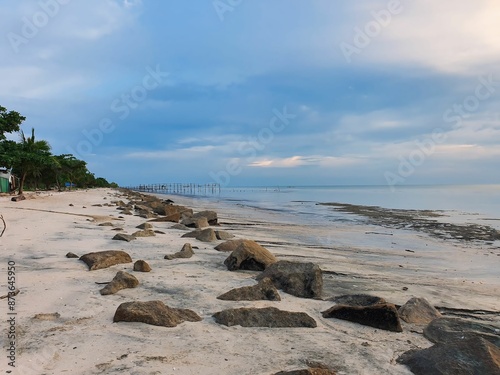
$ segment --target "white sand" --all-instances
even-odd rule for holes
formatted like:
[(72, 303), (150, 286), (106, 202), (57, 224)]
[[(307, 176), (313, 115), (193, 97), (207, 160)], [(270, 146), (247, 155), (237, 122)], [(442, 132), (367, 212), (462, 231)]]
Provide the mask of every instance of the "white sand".
[[(1, 212), (7, 223), (7, 229), (0, 241), (0, 296), (7, 293), (7, 262), (16, 261), (17, 286), (21, 292), (16, 297), (17, 368), (12, 374), (272, 374), (279, 371), (306, 368), (308, 362), (320, 362), (344, 374), (412, 374), (407, 368), (396, 363), (394, 359), (407, 350), (432, 345), (420, 334), (422, 327), (403, 324), (404, 333), (392, 333), (338, 320), (322, 318), (320, 312), (332, 306), (332, 302), (297, 298), (281, 292), (282, 301), (233, 302), (216, 300), (217, 296), (233, 288), (255, 284), (256, 272), (229, 272), (222, 263), (228, 254), (215, 251), (212, 244), (181, 238), (183, 231), (168, 229), (173, 223), (155, 223), (155, 228), (167, 233), (148, 238), (140, 238), (129, 243), (111, 240), (115, 232), (109, 227), (99, 227), (98, 223), (110, 216), (117, 218), (120, 213), (115, 207), (93, 207), (116, 199), (114, 190), (99, 189), (86, 192), (43, 193), (33, 199), (15, 203), (0, 196)], [(264, 224), (235, 209), (211, 207), (217, 211), (221, 220), (237, 237), (258, 240), (279, 258), (317, 262), (325, 272), (325, 296), (349, 293), (371, 293), (401, 305), (412, 296), (425, 297), (435, 305), (457, 308), (500, 310), (500, 282), (493, 276), (481, 275), (481, 262), (499, 262), (499, 257), (483, 249), (448, 243), (410, 232), (392, 230), (393, 236), (366, 234), (370, 230), (381, 232), (380, 228), (356, 227), (349, 231), (333, 229), (323, 248), (308, 248), (289, 239), (304, 229), (293, 225)], [(318, 322), (317, 329), (285, 329), (226, 327), (215, 323), (212, 314), (223, 309), (248, 306), (260, 307), (274, 306), (284, 310), (306, 312)], [(192, 309), (204, 319), (200, 323), (185, 322), (174, 328), (157, 327), (140, 323), (112, 323), (114, 313), (120, 302), (160, 300), (171, 307)], [(153, 269), (150, 273), (132, 272), (132, 263), (91, 272), (82, 261), (64, 257), (69, 250), (79, 255), (100, 250), (125, 250), (134, 260), (145, 259)], [(119, 269), (131, 272), (140, 280), (139, 288), (123, 290), (114, 295), (101, 296), (96, 282), (110, 281)], [(179, 251), (186, 241), (199, 248), (191, 259), (163, 260), (164, 255)], [(135, 216), (127, 216), (116, 223), (129, 233), (146, 220)], [(2, 298), (0, 312), (3, 321), (0, 342), (7, 349), (7, 300)], [(56, 320), (32, 319), (37, 313), (60, 313)], [(199, 211), (199, 201), (183, 198), (173, 198)], [(12, 370), (8, 365), (4, 349), (0, 361), (1, 370)], [(256, 226), (237, 225), (254, 220)], [(315, 228), (307, 228), (313, 237)]]

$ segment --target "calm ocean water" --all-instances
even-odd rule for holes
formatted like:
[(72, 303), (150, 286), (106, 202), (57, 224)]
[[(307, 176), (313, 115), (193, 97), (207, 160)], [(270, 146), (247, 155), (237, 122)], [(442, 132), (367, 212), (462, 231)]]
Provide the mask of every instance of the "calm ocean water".
[[(386, 208), (403, 209), (444, 210), (453, 222), (468, 222), (471, 217), (483, 218), (500, 219), (500, 185), (451, 185), (441, 186), (409, 186), (399, 187), (393, 192), (386, 186), (307, 186), (281, 187), (251, 187), (223, 188), (219, 196), (202, 198), (221, 205), (237, 206), (241, 208), (252, 208), (264, 212), (273, 212), (277, 214), (285, 221), (303, 222), (314, 222), (318, 223), (325, 220), (349, 220), (349, 215), (337, 212), (330, 207), (318, 206), (317, 203), (331, 202), (378, 206)], [(487, 224), (499, 229), (500, 221), (491, 220)]]

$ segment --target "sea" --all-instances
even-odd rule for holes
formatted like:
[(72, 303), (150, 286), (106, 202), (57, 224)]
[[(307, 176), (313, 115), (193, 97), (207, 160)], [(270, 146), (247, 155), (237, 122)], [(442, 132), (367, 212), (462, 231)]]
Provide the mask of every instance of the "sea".
[(199, 196), (195, 198), (214, 204), (219, 207), (238, 208), (249, 213), (254, 213), (260, 217), (266, 216), (266, 220), (275, 220), (300, 224), (320, 223), (327, 221), (340, 221), (353, 222), (362, 219), (336, 210), (331, 207), (318, 205), (320, 203), (338, 203), (380, 207), (391, 209), (418, 210), (429, 210), (441, 212), (444, 216), (444, 220), (454, 223), (467, 223), (480, 221), (484, 224), (500, 230), (500, 185), (434, 185), (402, 186), (392, 190), (385, 186), (357, 186), (284, 186), (250, 187), (228, 187), (222, 188), (219, 194), (211, 196)]

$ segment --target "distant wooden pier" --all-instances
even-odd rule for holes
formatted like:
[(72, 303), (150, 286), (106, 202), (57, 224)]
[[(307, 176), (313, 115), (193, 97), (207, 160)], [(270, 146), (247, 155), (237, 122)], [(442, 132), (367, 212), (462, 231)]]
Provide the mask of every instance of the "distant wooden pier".
[(157, 193), (166, 194), (189, 195), (195, 195), (208, 196), (219, 195), (221, 191), (220, 184), (214, 183), (207, 184), (185, 183), (157, 183), (155, 184), (147, 184), (130, 187), (125, 187), (128, 189), (140, 192)]

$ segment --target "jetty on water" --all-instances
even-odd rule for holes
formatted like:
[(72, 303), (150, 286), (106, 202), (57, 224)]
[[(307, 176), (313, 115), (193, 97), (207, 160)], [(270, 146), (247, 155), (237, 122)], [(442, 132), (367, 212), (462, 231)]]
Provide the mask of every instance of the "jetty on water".
[(220, 184), (216, 183), (203, 184), (189, 183), (158, 183), (154, 184), (147, 184), (130, 187), (125, 187), (128, 189), (140, 192), (167, 194), (188, 195), (202, 195), (206, 196), (219, 195), (221, 191)]

